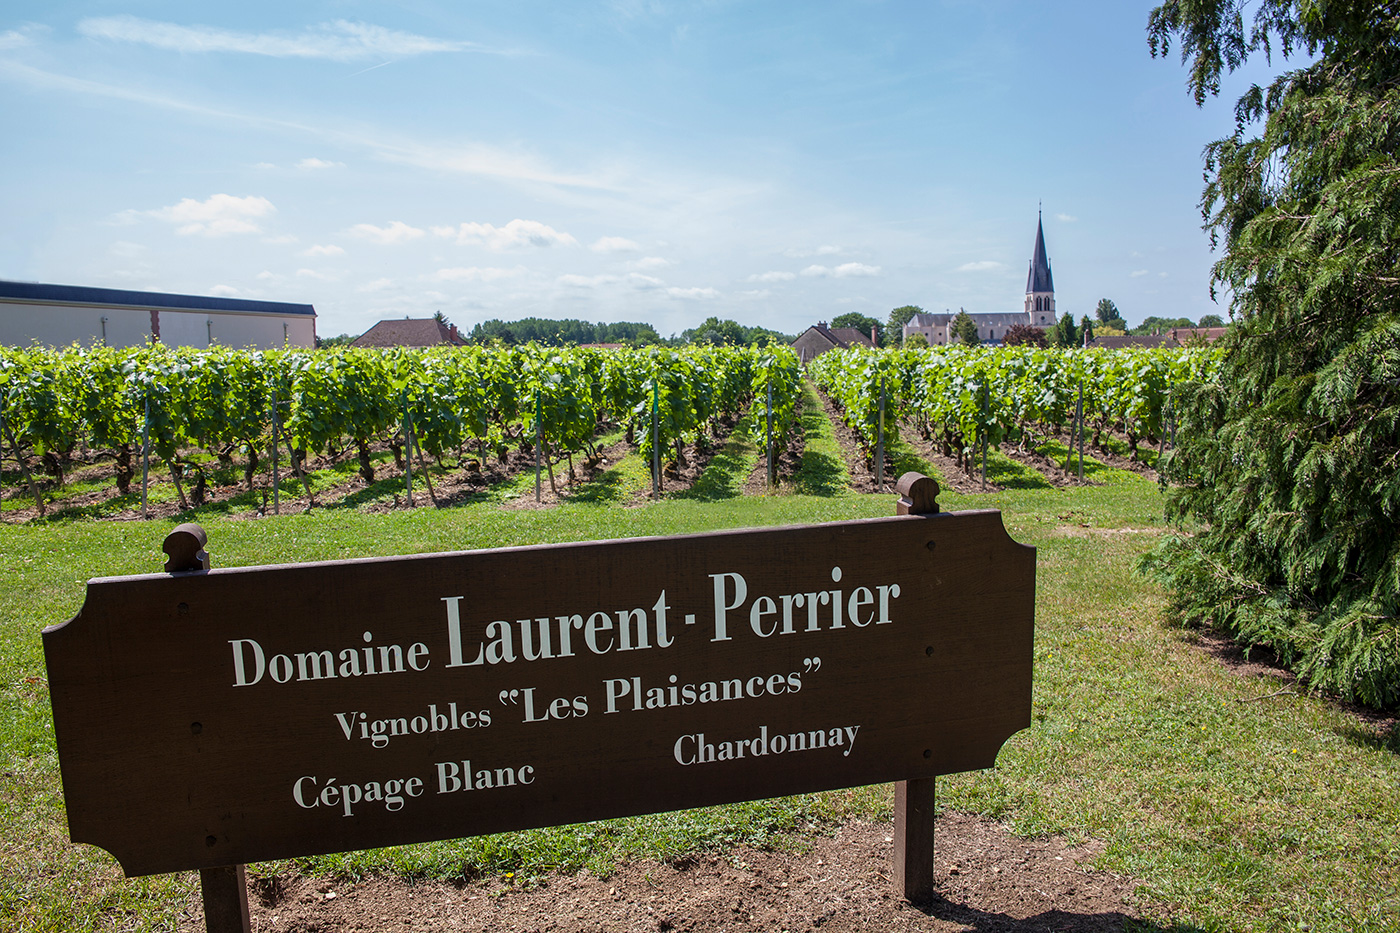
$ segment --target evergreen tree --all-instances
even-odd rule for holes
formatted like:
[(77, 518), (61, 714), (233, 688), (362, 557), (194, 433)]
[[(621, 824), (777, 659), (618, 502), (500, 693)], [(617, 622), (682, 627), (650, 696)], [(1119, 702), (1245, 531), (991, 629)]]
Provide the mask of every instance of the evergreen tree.
[(1066, 312), (1051, 331), (1050, 340), (1057, 347), (1074, 347), (1080, 345), (1080, 338), (1078, 329), (1075, 324), (1072, 313)]
[(1400, 297), (1395, 270), (1400, 245), (1400, 57), (1395, 0), (1258, 0), (1252, 26), (1246, 27), (1242, 0), (1169, 0), (1150, 13), (1150, 51), (1165, 55), (1175, 39), (1191, 68), (1189, 84), (1197, 104), (1218, 91), (1221, 76), (1256, 53), (1305, 51), (1313, 62), (1246, 92), (1238, 101), (1236, 132), (1207, 146), (1203, 216), (1222, 253), (1212, 271), (1212, 286), (1225, 285), (1235, 323), (1221, 342), (1226, 354), (1218, 382), (1188, 386), (1178, 397), (1177, 449), (1163, 466), (1176, 485), (1167, 501), (1169, 517), (1200, 526), (1192, 537), (1168, 539), (1146, 563), (1171, 585), (1180, 617), (1231, 631), (1246, 643), (1268, 645), (1312, 683), (1366, 703), (1388, 707), (1400, 704)]
[(964, 309), (960, 308), (958, 315), (954, 318), (950, 330), (950, 341), (956, 341), (971, 346), (979, 345), (980, 341), (976, 324), (971, 317)]

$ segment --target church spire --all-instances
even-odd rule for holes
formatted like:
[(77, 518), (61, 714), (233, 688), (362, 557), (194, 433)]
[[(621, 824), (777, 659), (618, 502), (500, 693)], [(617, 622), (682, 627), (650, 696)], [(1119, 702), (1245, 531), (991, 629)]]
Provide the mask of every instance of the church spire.
[(1053, 280), (1044, 242), (1043, 223), (1040, 211), (1038, 209), (1037, 232), (1028, 277), (1025, 302), (1025, 311), (1031, 315), (1031, 325), (1036, 327), (1051, 325), (1056, 321)]
[(1053, 293), (1054, 289), (1050, 266), (1045, 247), (1042, 221), (1038, 212), (1037, 232), (1035, 241), (1026, 291), (1028, 295), (1038, 292), (1046, 292)]

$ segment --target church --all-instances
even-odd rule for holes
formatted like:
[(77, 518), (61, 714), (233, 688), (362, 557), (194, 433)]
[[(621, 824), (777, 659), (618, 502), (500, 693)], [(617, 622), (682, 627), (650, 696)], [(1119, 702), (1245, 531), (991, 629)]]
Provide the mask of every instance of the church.
[[(1037, 230), (1028, 277), (1023, 311), (1006, 313), (968, 313), (977, 327), (979, 341), (984, 344), (1000, 344), (1010, 328), (1016, 325), (1034, 326), (1043, 330), (1056, 326), (1056, 317), (1053, 280), (1044, 240), (1043, 223), (1038, 215)], [(902, 339), (906, 341), (914, 333), (923, 334), (931, 346), (945, 345), (955, 341), (950, 332), (957, 314), (945, 313), (916, 313), (902, 329)]]

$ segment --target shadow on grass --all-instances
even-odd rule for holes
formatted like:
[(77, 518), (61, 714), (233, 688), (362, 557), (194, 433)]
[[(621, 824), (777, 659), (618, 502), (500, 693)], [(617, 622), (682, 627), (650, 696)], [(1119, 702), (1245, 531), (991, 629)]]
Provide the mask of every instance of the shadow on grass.
[(850, 476), (836, 441), (833, 427), (809, 383), (803, 382), (803, 410), (800, 422), (805, 441), (801, 464), (794, 478), (796, 491), (801, 494), (828, 497), (840, 495), (849, 489)]
[(628, 495), (624, 473), (620, 468), (615, 466), (604, 471), (592, 479), (575, 485), (568, 494), (568, 501), (572, 503), (601, 504), (609, 504), (624, 501)]
[[(1050, 489), (1054, 486), (1040, 473), (1032, 467), (1008, 457), (996, 450), (990, 450), (987, 460), (987, 481), (1005, 489), (1029, 490), (1034, 489)], [(980, 480), (980, 465), (977, 475)]]
[(1118, 912), (1080, 913), (1058, 910), (1050, 910), (1021, 920), (1005, 913), (982, 910), (950, 900), (940, 894), (935, 894), (932, 903), (918, 909), (932, 918), (962, 925), (979, 933), (1039, 933), (1046, 930), (1063, 931), (1067, 933), (1102, 933), (1107, 930), (1120, 930), (1129, 933), (1204, 933), (1203, 929), (1194, 925), (1173, 923), (1169, 926), (1163, 926)]

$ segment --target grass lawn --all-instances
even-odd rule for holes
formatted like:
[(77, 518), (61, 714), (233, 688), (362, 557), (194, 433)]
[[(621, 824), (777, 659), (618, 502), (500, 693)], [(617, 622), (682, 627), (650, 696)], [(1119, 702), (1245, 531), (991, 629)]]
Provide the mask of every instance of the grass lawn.
[[(1284, 694), (1268, 679), (1241, 677), (1193, 645), (1194, 636), (1162, 625), (1163, 593), (1133, 572), (1137, 557), (1164, 533), (1158, 487), (1133, 476), (1111, 485), (1065, 489), (1023, 488), (975, 498), (942, 493), (943, 508), (999, 508), (1014, 539), (1039, 548), (1033, 725), (1006, 743), (996, 769), (939, 779), (939, 806), (989, 815), (1023, 834), (1057, 833), (1106, 843), (1099, 866), (1144, 880), (1143, 897), (1171, 905), (1162, 926), (1213, 931), (1400, 930), (1400, 742), (1319, 697)], [(70, 618), (81, 604), (87, 577), (158, 571), (161, 541), (173, 523), (88, 521), (0, 527), (0, 858), (0, 930), (167, 929), (196, 883), (194, 873), (127, 880), (105, 852), (68, 843), (39, 634), (44, 626)], [(836, 520), (893, 514), (894, 498), (835, 492), (838, 458), (811, 434), (798, 488), (826, 494), (725, 496), (755, 454), (737, 445), (716, 466), (716, 495), (704, 501), (675, 498), (621, 509), (610, 492), (548, 510), (504, 509), (496, 501), (377, 514), (341, 509), (249, 521), (205, 516), (214, 565), (223, 567)], [(457, 877), (587, 866), (601, 872), (621, 858), (726, 848), (741, 842), (785, 847), (848, 818), (888, 818), (888, 786), (718, 808), (300, 860), (301, 871)], [(635, 482), (624, 462), (616, 483)]]

